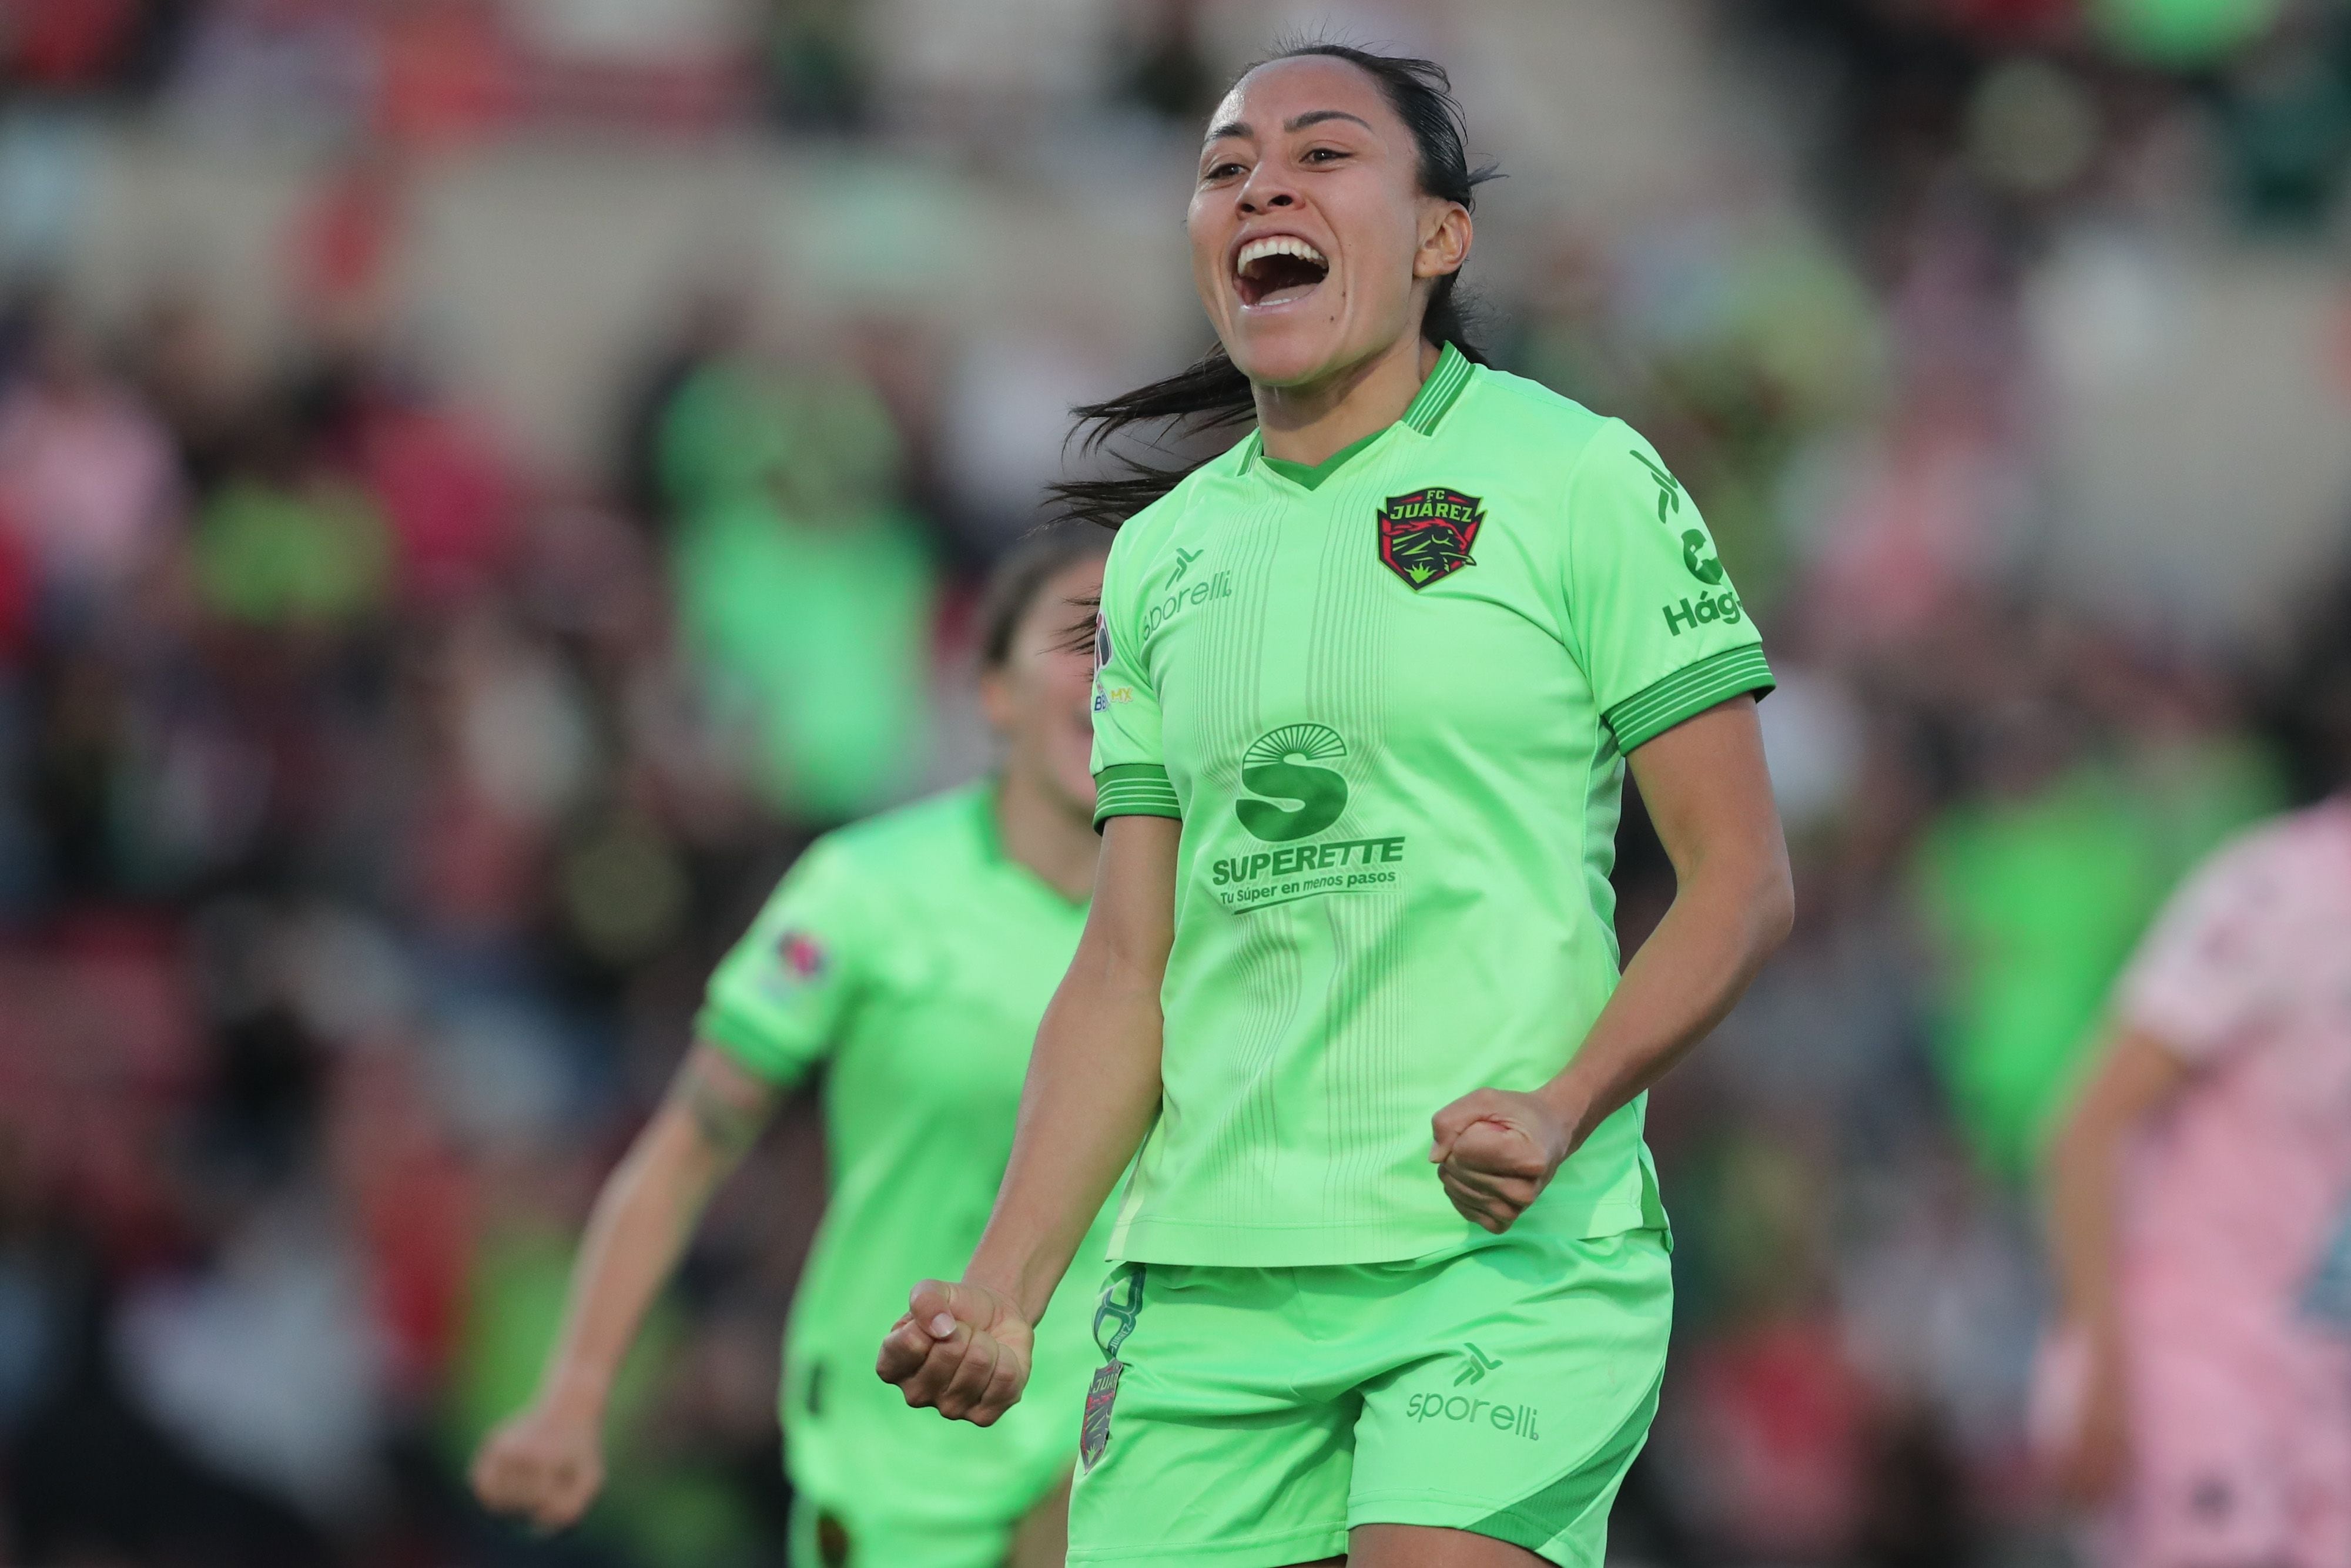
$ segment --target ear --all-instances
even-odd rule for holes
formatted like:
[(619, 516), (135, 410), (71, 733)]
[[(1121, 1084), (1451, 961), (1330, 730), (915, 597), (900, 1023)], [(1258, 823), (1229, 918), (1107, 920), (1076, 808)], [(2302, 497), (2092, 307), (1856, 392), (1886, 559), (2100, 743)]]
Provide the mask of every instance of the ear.
[(1432, 278), (1458, 272), (1466, 263), (1472, 246), (1473, 226), (1469, 212), (1458, 202), (1431, 202), (1425, 207), (1420, 226), (1420, 243), (1415, 257), (1413, 276), (1416, 278)]
[(977, 681), (977, 693), (982, 712), (992, 730), (999, 735), (1008, 732), (1015, 720), (1015, 701), (1010, 680), (1006, 671), (999, 668), (982, 670)]

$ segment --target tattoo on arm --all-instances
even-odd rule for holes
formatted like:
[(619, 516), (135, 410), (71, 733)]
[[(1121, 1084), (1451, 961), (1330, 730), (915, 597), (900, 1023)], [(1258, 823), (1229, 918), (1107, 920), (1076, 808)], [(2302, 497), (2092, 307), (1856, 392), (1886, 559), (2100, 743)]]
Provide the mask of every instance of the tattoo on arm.
[(698, 1051), (688, 1056), (671, 1089), (670, 1097), (686, 1112), (703, 1136), (730, 1163), (743, 1157), (757, 1142), (772, 1110), (772, 1098), (763, 1095), (747, 1104), (712, 1071)]

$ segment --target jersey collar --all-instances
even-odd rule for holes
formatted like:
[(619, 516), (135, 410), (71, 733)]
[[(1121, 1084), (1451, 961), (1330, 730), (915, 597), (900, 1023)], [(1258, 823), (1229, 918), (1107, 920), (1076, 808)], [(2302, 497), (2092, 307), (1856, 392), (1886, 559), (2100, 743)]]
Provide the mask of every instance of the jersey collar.
[(1350, 444), (1312, 467), (1265, 455), (1260, 451), (1254, 455), (1266, 469), (1311, 492), (1358, 454), (1387, 433), (1384, 428)]
[[(1468, 384), (1475, 366), (1449, 341), (1441, 348), (1439, 358), (1398, 423), (1424, 436), (1431, 436)], [(1263, 457), (1261, 431), (1252, 431), (1245, 444), (1239, 471), (1245, 474), (1260, 464), (1268, 471), (1311, 490), (1395, 426), (1392, 425), (1355, 442), (1311, 469)]]
[(1433, 435), (1441, 421), (1468, 384), (1474, 366), (1449, 340), (1443, 347), (1438, 360), (1405, 413), (1402, 423), (1425, 436)]

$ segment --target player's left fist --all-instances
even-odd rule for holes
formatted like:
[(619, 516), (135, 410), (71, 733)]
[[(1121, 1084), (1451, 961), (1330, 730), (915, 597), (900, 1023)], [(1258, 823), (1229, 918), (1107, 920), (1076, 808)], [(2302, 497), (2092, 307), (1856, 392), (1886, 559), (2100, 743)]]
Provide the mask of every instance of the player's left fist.
[(1572, 1127), (1535, 1094), (1481, 1088), (1439, 1110), (1432, 1119), (1433, 1145), (1429, 1156), (1449, 1199), (1461, 1214), (1491, 1233), (1504, 1232), (1532, 1203), (1575, 1145)]

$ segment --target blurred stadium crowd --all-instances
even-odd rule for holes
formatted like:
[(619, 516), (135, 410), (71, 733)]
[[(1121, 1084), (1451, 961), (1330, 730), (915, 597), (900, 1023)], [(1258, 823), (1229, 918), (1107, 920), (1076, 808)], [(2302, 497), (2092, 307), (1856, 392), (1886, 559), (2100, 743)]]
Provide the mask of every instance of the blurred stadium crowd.
[[(528, 1393), (588, 1197), (675, 1061), (705, 969), (811, 833), (980, 766), (963, 632), (975, 577), (1029, 517), (958, 459), (935, 329), (869, 313), (786, 333), (757, 282), (675, 278), (586, 461), (550, 461), (402, 329), (411, 191), (514, 136), (730, 137), (846, 156), (924, 156), (1016, 110), (893, 100), (932, 5), (860, 0), (569, 5), (545, 0), (0, 0), (0, 1561), (47, 1565), (776, 1563), (785, 1499), (772, 1414), (776, 1333), (823, 1188), (814, 1122), (796, 1111), (722, 1198), (622, 1401), (611, 1494), (577, 1541), (533, 1542), (475, 1517), (456, 1480), (473, 1438)], [(2351, 719), (2351, 472), (2319, 473), (2316, 507), (2272, 524), (2262, 476), (2293, 463), (2220, 423), (2254, 478), (2193, 513), (2168, 577), (2133, 533), (2083, 534), (2100, 481), (2065, 413), (2074, 383), (2258, 379), (2263, 349), (2220, 340), (2163, 361), (2169, 269), (2307, 268), (2316, 424), (2351, 452), (2351, 8), (2275, 0), (1578, 0), (1553, 12), (1658, 26), (1777, 116), (1784, 152), (1664, 212), (1529, 223), (1474, 270), (1497, 358), (1648, 433), (1706, 509), (1783, 677), (1764, 715), (1799, 875), (1799, 935), (1719, 1038), (1655, 1098), (1651, 1127), (1677, 1225), (1680, 1341), (1656, 1438), (1618, 1511), (1623, 1557), (1651, 1563), (2064, 1562), (2064, 1536), (2024, 1449), (2023, 1387), (2046, 1297), (2032, 1216), (2032, 1167), (2126, 954), (2183, 868), (2240, 824), (2344, 778)], [(330, 146), (271, 247), (277, 313), (258, 339), (185, 277), (97, 300), (78, 272), (72, 196), (109, 136), (298, 135)], [(1179, 172), (1205, 99), (1260, 38), (1247, 7), (1025, 3), (1022, 38), (1087, 21), (1036, 139), (1097, 133)], [(1475, 62), (1530, 14), (1503, 5), (1285, 13)], [(1635, 814), (1619, 877), (1628, 944), (1670, 896), (1670, 872)], [(2207, 564), (2242, 554), (2274, 563), (2250, 591)], [(1474, 129), (1494, 101), (1464, 69)]]

